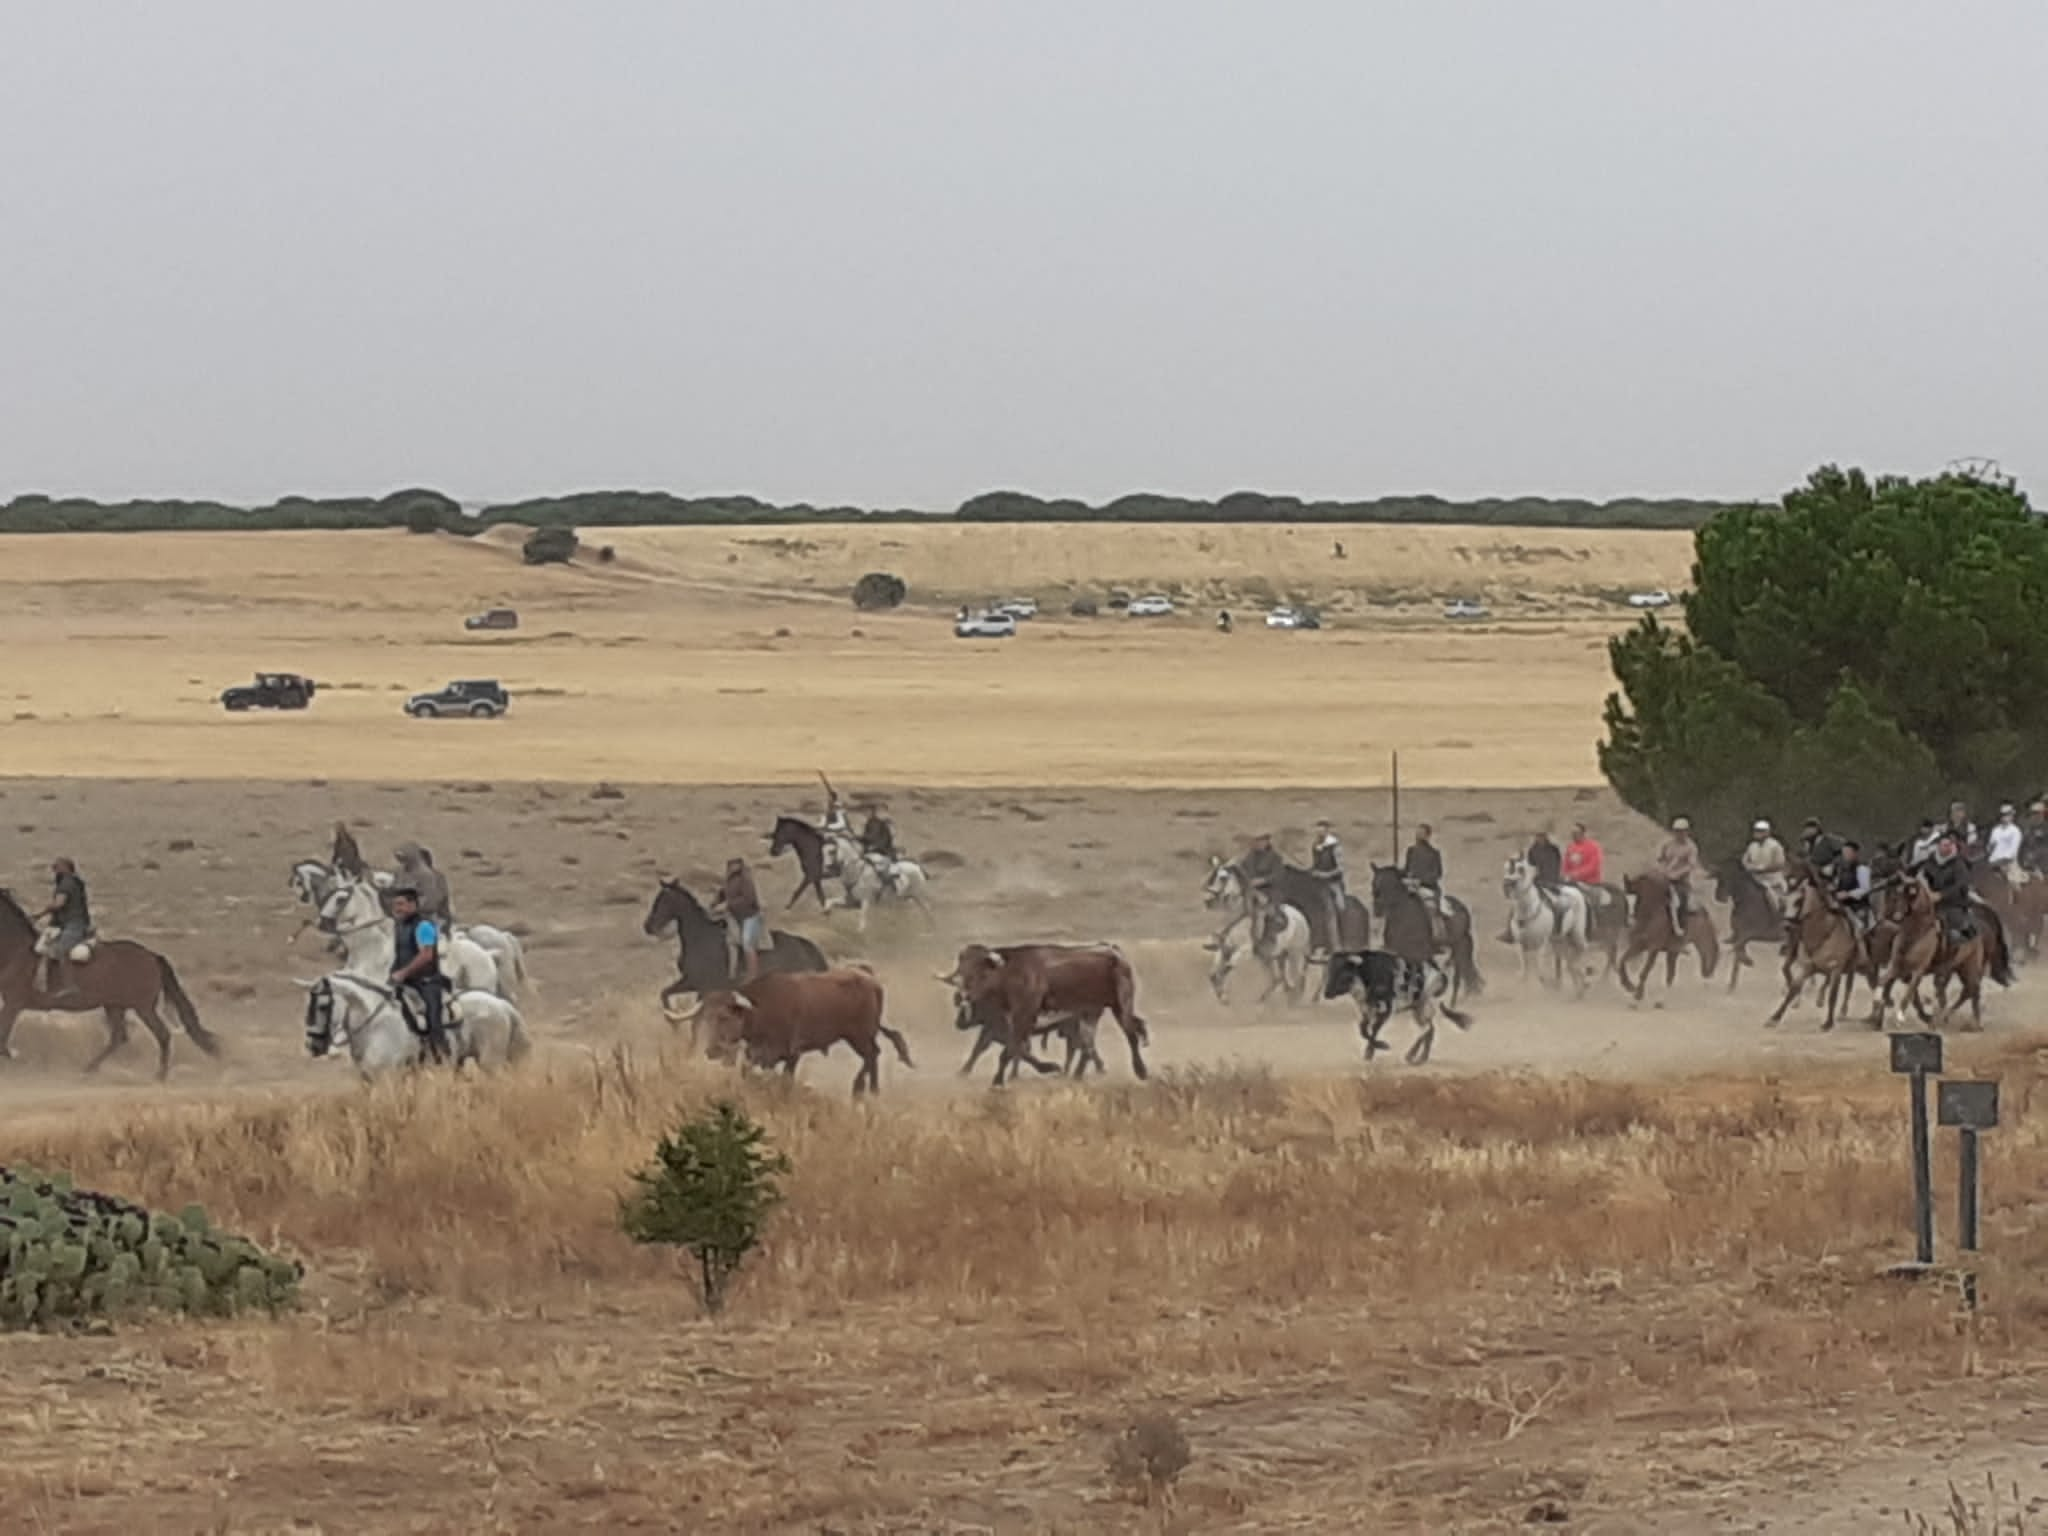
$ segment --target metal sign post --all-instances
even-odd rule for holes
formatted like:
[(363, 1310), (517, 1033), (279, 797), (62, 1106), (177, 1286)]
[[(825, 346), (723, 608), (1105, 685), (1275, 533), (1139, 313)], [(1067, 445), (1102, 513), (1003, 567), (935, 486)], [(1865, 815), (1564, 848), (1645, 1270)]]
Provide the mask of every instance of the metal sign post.
[(1934, 1222), (1930, 1135), (1926, 1090), (1929, 1075), (1938, 1076), (1942, 1070), (1942, 1037), (1935, 1033), (1900, 1033), (1890, 1036), (1891, 1071), (1909, 1077), (1915, 1210), (1916, 1261), (1919, 1266), (1931, 1266), (1934, 1261)]
[(1398, 868), (1402, 860), (1399, 759), (1398, 749), (1391, 753), (1391, 832), (1392, 838), (1391, 863)]
[(1958, 1081), (1939, 1084), (1937, 1108), (1939, 1125), (1959, 1128), (1958, 1242), (1961, 1250), (1973, 1252), (1979, 1248), (1979, 1133), (1998, 1125), (1998, 1085), (1996, 1081)]

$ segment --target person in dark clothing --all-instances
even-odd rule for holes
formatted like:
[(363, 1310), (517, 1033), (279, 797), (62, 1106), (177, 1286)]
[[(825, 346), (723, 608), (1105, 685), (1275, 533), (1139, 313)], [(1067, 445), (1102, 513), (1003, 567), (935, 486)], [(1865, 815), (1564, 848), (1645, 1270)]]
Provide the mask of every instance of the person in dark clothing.
[(1443, 909), (1443, 893), (1444, 865), (1441, 851), (1432, 843), (1433, 829), (1428, 823), (1418, 825), (1415, 841), (1404, 855), (1402, 870), (1403, 879), (1434, 908), (1440, 913)]
[(86, 887), (72, 859), (60, 856), (53, 861), (53, 900), (38, 915), (49, 922), (52, 936), (46, 943), (47, 966), (44, 990), (47, 1001), (64, 1001), (78, 996), (70, 952), (91, 938), (92, 924)]
[(893, 825), (879, 807), (870, 807), (860, 837), (863, 850), (867, 854), (880, 857), (894, 863), (898, 858)]
[(1834, 871), (1846, 847), (1843, 841), (1826, 832), (1817, 817), (1807, 817), (1803, 825), (1802, 834), (1802, 854), (1809, 867), (1819, 876), (1826, 878)]
[(1860, 845), (1852, 840), (1843, 843), (1832, 870), (1832, 886), (1835, 897), (1844, 910), (1859, 935), (1867, 933), (1873, 924), (1871, 869), (1861, 861)]
[(1551, 894), (1560, 892), (1562, 880), (1562, 851), (1555, 844), (1546, 831), (1538, 831), (1525, 856), (1535, 876), (1535, 882), (1539, 890)]
[(713, 915), (723, 917), (727, 921), (734, 957), (732, 972), (738, 983), (745, 984), (758, 979), (760, 974), (760, 954), (765, 945), (765, 925), (755, 885), (744, 859), (734, 858), (728, 861), (724, 883), (712, 909)]
[(435, 921), (421, 912), (419, 893), (411, 887), (400, 887), (392, 892), (395, 947), (390, 983), (395, 990), (408, 991), (419, 1001), (429, 1056), (436, 1062), (447, 1061), (449, 1054), (445, 1028), (445, 980), (440, 969), (439, 949), (440, 933)]
[(1345, 875), (1342, 864), (1342, 851), (1331, 822), (1325, 819), (1316, 823), (1316, 838), (1311, 849), (1310, 872), (1317, 881), (1325, 897), (1330, 947), (1333, 949), (1342, 943), (1344, 905), (1346, 897)]
[(1239, 874), (1261, 904), (1265, 919), (1258, 925), (1258, 940), (1262, 943), (1276, 939), (1285, 927), (1285, 911), (1276, 894), (1276, 884), (1286, 869), (1285, 860), (1273, 846), (1270, 834), (1260, 833), (1253, 838), (1250, 847), (1238, 862)]
[(1952, 942), (1968, 936), (1972, 928), (1970, 915), (1971, 891), (1967, 868), (1959, 854), (1957, 839), (1946, 832), (1937, 847), (1934, 857), (1921, 873), (1934, 897), (1946, 937)]

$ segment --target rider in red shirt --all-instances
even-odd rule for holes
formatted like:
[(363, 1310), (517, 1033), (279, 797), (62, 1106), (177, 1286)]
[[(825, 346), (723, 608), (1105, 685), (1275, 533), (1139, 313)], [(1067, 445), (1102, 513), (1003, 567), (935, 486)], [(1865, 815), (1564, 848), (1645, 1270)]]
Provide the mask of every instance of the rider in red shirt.
[(1586, 826), (1582, 823), (1574, 826), (1571, 840), (1564, 851), (1562, 865), (1563, 878), (1567, 881), (1584, 887), (1597, 887), (1602, 884), (1603, 854), (1600, 844), (1592, 838)]

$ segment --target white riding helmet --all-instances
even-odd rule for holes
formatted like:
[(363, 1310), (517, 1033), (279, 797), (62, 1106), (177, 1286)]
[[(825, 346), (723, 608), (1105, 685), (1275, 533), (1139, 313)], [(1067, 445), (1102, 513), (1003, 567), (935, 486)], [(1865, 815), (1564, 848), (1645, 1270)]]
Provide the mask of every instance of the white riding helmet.
[(1772, 831), (1771, 823), (1767, 820), (1760, 819), (1753, 824), (1752, 831), (1754, 836), (1761, 837), (1770, 835)]
[(1680, 816), (1672, 820), (1671, 829), (1675, 832), (1689, 832), (1692, 827), (1688, 817)]

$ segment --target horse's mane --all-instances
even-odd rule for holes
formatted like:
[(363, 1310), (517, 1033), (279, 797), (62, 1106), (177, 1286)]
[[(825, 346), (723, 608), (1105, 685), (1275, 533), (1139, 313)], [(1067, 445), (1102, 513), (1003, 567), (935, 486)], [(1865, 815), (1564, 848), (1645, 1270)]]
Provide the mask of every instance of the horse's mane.
[(822, 844), (824, 833), (800, 817), (784, 814), (777, 816), (774, 828), (775, 834), (801, 834), (802, 840)]
[(685, 914), (708, 922), (712, 921), (707, 910), (692, 891), (680, 881), (663, 881), (665, 891), (680, 899)]
[(21, 926), (33, 930), (33, 921), (8, 888), (0, 886), (0, 919), (11, 918)]

